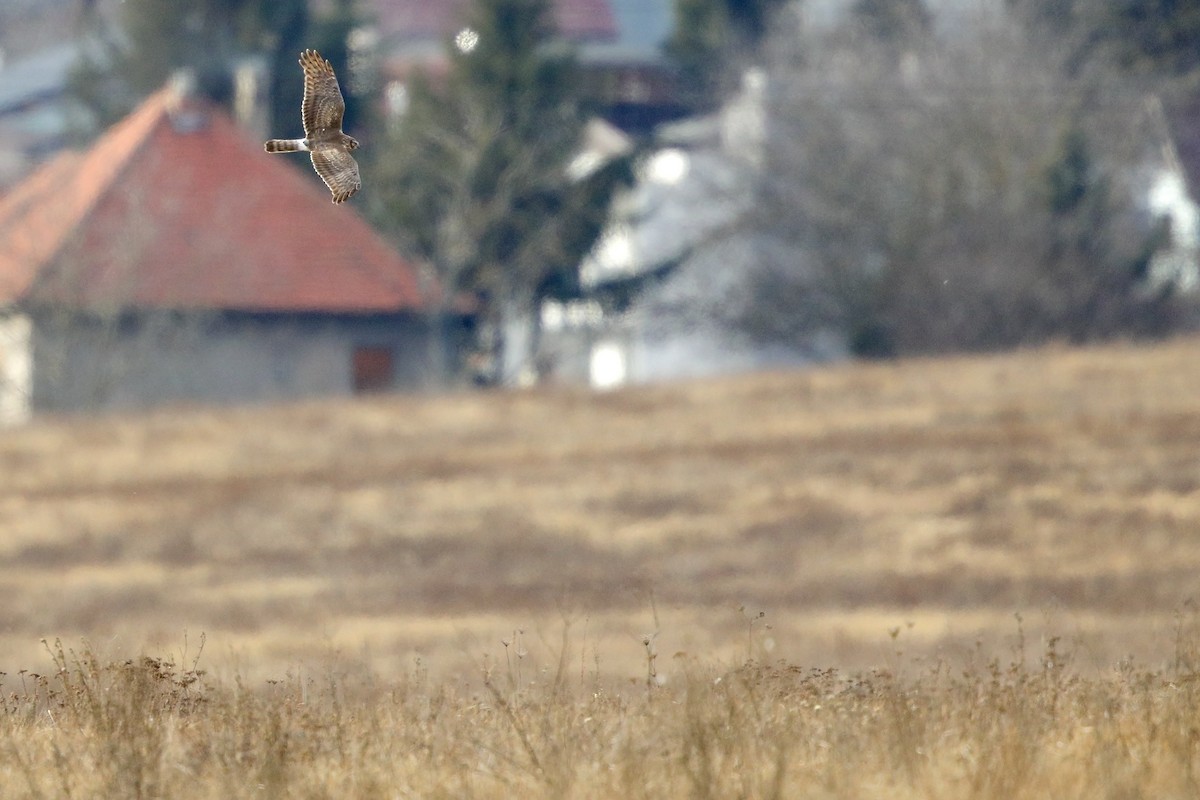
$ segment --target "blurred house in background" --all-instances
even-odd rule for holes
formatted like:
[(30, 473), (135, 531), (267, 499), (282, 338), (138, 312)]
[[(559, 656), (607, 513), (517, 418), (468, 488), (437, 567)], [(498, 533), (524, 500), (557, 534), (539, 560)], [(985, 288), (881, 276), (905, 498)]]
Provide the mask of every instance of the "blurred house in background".
[[(684, 114), (675, 89), (673, 73), (661, 49), (671, 30), (673, 0), (553, 0), (554, 17), (561, 38), (576, 48), (587, 91), (601, 116), (626, 132), (647, 133), (657, 124)], [(369, 0), (365, 5), (377, 16), (378, 28), (369, 38), (380, 54), (385, 110), (390, 114), (401, 114), (406, 106), (406, 83), (413, 69), (420, 69), (435, 77), (447, 70), (445, 44), (467, 28), (472, 4), (470, 0)]]
[(1155, 256), (1150, 265), (1150, 280), (1159, 283), (1173, 283), (1186, 291), (1194, 292), (1200, 290), (1200, 169), (1200, 94), (1186, 100), (1177, 102), (1168, 110), (1157, 96), (1147, 98), (1147, 108), (1157, 140), (1154, 144), (1158, 156), (1148, 159), (1147, 193), (1146, 204), (1148, 213), (1154, 218), (1166, 220), (1169, 225), (1169, 241), (1166, 248)]
[(41, 412), (148, 407), (165, 403), (256, 401), (419, 387), (429, 378), (429, 362), (444, 355), (434, 350), (427, 308), (432, 286), (415, 265), (397, 255), (352, 208), (332, 205), (325, 190), (279, 158), (270, 158), (222, 112), (192, 98), (184, 89), (163, 89), (82, 153), (61, 153), (0, 200), (0, 414), (11, 423)]
[(741, 90), (714, 113), (660, 126), (638, 173), (637, 184), (616, 199), (608, 227), (591, 255), (579, 267), (583, 298), (565, 303), (549, 301), (542, 306), (545, 360), (554, 379), (601, 388), (778, 366), (793, 366), (846, 355), (845, 343), (831, 332), (821, 332), (801, 342), (775, 343), (756, 340), (742, 317), (760, 269), (776, 255), (773, 241), (753, 229), (754, 186), (760, 172), (767, 119), (765, 74), (754, 68), (745, 73)]

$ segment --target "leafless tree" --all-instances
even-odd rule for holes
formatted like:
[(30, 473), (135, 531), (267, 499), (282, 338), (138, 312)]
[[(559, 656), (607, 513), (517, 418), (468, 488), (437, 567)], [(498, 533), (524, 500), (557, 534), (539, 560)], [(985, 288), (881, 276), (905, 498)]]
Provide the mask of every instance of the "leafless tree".
[(758, 282), (748, 324), (766, 329), (798, 308), (846, 332), (857, 352), (876, 354), (1004, 347), (1054, 338), (1079, 341), (1114, 335), (1158, 332), (1171, 325), (1174, 295), (1170, 286), (1149, 287), (1143, 273), (1158, 238), (1139, 209), (1133, 179), (1148, 142), (1143, 96), (1101, 65), (1067, 69), (1056, 52), (1033, 44), (1027, 31), (997, 12), (950, 31), (911, 39), (902, 50), (869, 38), (807, 31), (798, 15), (781, 15), (766, 53), (771, 97), (765, 164), (753, 225), (781, 246)]

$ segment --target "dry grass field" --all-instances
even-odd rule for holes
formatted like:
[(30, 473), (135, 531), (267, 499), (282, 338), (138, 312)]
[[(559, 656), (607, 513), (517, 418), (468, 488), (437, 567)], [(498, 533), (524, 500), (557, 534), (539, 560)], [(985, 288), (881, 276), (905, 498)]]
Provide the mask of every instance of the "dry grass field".
[[(1200, 640), (1192, 600), (1200, 589), (1200, 339), (1148, 346), (1037, 350), (1009, 355), (850, 365), (595, 394), (566, 389), (313, 403), (280, 407), (44, 421), (0, 435), (0, 654), (0, 797), (102, 796), (293, 797), (373, 796), (724, 797), (1195, 797), (1200, 732), (1193, 652)], [(202, 678), (190, 675), (203, 633)]]
[(1200, 696), (1193, 650), (1190, 664), (1158, 673), (1127, 667), (1080, 677), (1049, 641), (1036, 667), (1025, 666), (1019, 646), (1010, 662), (971, 663), (953, 669), (940, 661), (907, 678), (883, 669), (851, 677), (835, 671), (750, 663), (718, 671), (687, 659), (680, 678), (664, 688), (617, 691), (558, 672), (542, 683), (519, 681), (511, 670), (498, 671), (474, 692), (414, 670), (379, 681), (335, 672), (313, 678), (290, 677), (253, 690), (240, 681), (214, 687), (188, 663), (149, 658), (109, 664), (50, 645), (50, 677), (21, 676), (28, 686), (0, 704), (0, 798), (233, 798), (842, 798), (857, 800), (1063, 800), (1069, 798), (1188, 800), (1197, 796)]
[(767, 613), (755, 627), (757, 655), (822, 666), (871, 667), (888, 649), (888, 629), (903, 625), (910, 651), (972, 647), (978, 637), (1004, 655), (1019, 611), (1033, 632), (1045, 622), (1100, 664), (1135, 652), (1151, 663), (1170, 655), (1175, 614), (1200, 590), (1200, 340), (1147, 347), (1035, 351), (1006, 356), (844, 366), (598, 394), (563, 390), (405, 398), (43, 422), (0, 435), (0, 668), (9, 672), (42, 660), (39, 638), (87, 639), (114, 654), (179, 645), (185, 632), (208, 634), (210, 659), (274, 678), (293, 665), (339, 653), (387, 672), (421, 660), (436, 672), (471, 667), (522, 628), (530, 650), (553, 655), (564, 628), (617, 675), (641, 669), (641, 635), (658, 629), (660, 651), (724, 658), (747, 655), (749, 616)]

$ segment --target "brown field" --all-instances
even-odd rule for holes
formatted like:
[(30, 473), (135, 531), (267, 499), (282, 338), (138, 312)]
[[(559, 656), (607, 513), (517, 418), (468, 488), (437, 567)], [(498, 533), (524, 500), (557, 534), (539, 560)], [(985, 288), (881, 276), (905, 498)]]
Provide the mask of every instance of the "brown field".
[(116, 655), (179, 646), (185, 633), (208, 635), (210, 665), (231, 663), (259, 678), (337, 656), (362, 661), (385, 673), (420, 661), (435, 672), (476, 670), (482, 656), (503, 657), (502, 639), (524, 629), (529, 653), (554, 657), (564, 629), (602, 670), (620, 676), (641, 674), (643, 634), (657, 630), (659, 651), (722, 658), (753, 655), (824, 667), (871, 667), (890, 651), (888, 630), (901, 625), (909, 652), (959, 652), (982, 644), (1006, 654), (1020, 611), (1034, 636), (1045, 623), (1096, 664), (1133, 654), (1149, 664), (1170, 656), (1176, 615), (1200, 589), (1200, 339), (1153, 346), (1042, 350), (1004, 356), (854, 365), (596, 394), (564, 389), (323, 403), (243, 410), (188, 410), (90, 420), (47, 421), (0, 435), (0, 671), (42, 662), (40, 638), (82, 639)]
[[(495, 796), (540, 789), (543, 796), (699, 796), (926, 797), (1194, 797), (1199, 735), (1192, 652), (1199, 639), (1192, 599), (1200, 588), (1200, 339), (1151, 346), (1039, 350), (999, 356), (852, 365), (594, 394), (564, 389), (314, 403), (281, 407), (45, 421), (0, 434), (0, 666), (5, 703), (0, 749), (0, 796), (381, 796)], [(202, 633), (204, 680), (182, 686)], [(42, 638), (79, 652), (51, 657)], [(136, 667), (143, 652), (175, 665)], [(581, 782), (567, 776), (572, 764), (597, 773)], [(753, 764), (751, 773), (722, 771), (728, 763)], [(72, 752), (94, 767), (77, 773)]]

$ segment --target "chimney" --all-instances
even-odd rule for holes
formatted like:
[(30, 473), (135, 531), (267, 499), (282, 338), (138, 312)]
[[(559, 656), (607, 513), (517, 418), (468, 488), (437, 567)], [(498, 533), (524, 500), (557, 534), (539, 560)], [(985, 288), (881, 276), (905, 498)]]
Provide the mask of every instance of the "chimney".
[(190, 133), (203, 129), (207, 123), (207, 116), (203, 100), (198, 96), (195, 72), (187, 67), (174, 71), (168, 83), (167, 109), (172, 125), (178, 133)]

